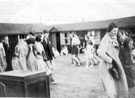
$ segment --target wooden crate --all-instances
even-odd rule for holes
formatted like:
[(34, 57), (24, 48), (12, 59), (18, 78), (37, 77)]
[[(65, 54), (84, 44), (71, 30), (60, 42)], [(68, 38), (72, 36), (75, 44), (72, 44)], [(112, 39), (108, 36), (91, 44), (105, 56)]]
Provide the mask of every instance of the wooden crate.
[(9, 89), (14, 93), (13, 96), (11, 96), (13, 94), (10, 94), (10, 97), (16, 97), (14, 95), (14, 94), (18, 97), (39, 97), (50, 98), (50, 91), (49, 80), (49, 76), (47, 76), (45, 72), (29, 72), (18, 70), (16, 71), (12, 71), (1, 73), (0, 74), (0, 81), (5, 84), (8, 89)]

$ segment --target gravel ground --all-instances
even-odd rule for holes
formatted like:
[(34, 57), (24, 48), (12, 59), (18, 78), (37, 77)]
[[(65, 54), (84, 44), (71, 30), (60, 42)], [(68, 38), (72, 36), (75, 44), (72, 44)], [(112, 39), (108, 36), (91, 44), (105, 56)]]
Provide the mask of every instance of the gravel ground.
[[(71, 64), (71, 55), (66, 56), (62, 56), (56, 57), (58, 58), (54, 60), (55, 64), (56, 64), (54, 73), (53, 74), (54, 80), (55, 78), (55, 82), (50, 84), (51, 98), (107, 98), (104, 91), (99, 78), (98, 67), (98, 66), (91, 67), (87, 68), (85, 68), (85, 56), (82, 54), (78, 55), (83, 63), (80, 67), (76, 67)], [(131, 92), (132, 93), (131, 95), (132, 97), (130, 98), (135, 98), (135, 89), (133, 88)]]

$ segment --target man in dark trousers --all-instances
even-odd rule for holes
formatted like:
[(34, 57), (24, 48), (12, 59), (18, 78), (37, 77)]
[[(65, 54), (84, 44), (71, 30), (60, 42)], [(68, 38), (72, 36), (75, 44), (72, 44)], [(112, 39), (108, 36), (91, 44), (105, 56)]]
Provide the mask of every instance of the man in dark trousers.
[[(51, 42), (49, 40), (49, 32), (48, 32), (45, 30), (43, 30), (43, 39), (42, 44), (44, 48), (46, 55), (47, 59), (45, 61), (47, 64), (51, 72), (52, 73), (53, 73), (54, 65), (53, 60), (52, 62), (54, 55), (54, 54), (52, 50)], [(52, 77), (52, 75), (50, 75), (51, 81), (54, 81)]]

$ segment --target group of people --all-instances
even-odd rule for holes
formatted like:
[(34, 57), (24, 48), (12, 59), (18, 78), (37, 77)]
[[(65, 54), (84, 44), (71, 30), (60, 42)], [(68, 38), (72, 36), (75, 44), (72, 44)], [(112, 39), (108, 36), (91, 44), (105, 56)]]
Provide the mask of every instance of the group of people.
[(88, 66), (93, 67), (94, 65), (98, 65), (99, 63), (99, 58), (97, 56), (95, 47), (95, 43), (93, 38), (94, 34), (92, 32), (88, 32), (85, 36), (85, 48), (84, 52), (85, 50), (86, 62), (86, 68), (90, 67)]
[(98, 55), (101, 59), (99, 66), (100, 76), (105, 92), (106, 91), (108, 98), (130, 98), (130, 92), (135, 85), (135, 72), (134, 67), (135, 65), (134, 60), (135, 56), (134, 49), (134, 43), (132, 38), (131, 38), (123, 32), (120, 32), (118, 27), (117, 24), (113, 23), (112, 23), (108, 26), (107, 31), (107, 32), (101, 41), (98, 49), (97, 52)]
[[(85, 40), (86, 42), (85, 47), (86, 63), (86, 67), (91, 66), (91, 67), (95, 64), (99, 64), (100, 79), (101, 79), (105, 91), (106, 91), (108, 98), (130, 98), (130, 89), (135, 86), (135, 72), (134, 68), (135, 64), (135, 51), (134, 42), (132, 38), (119, 30), (118, 26), (114, 23), (110, 23), (108, 27), (105, 35), (102, 39), (96, 53), (95, 51), (93, 38), (90, 32), (87, 32), (89, 33), (85, 35)], [(45, 71), (47, 75), (49, 75), (53, 81), (52, 75), (54, 68), (55, 64), (54, 66), (53, 58), (55, 58), (52, 47), (48, 38), (49, 38), (49, 34), (45, 29), (42, 34), (39, 34), (35, 35), (35, 34), (31, 32), (27, 35), (26, 39), (22, 39), (18, 41), (18, 43), (15, 48), (14, 55), (13, 57), (9, 56), (8, 53), (9, 55), (8, 47), (10, 47), (8, 42), (8, 38), (6, 36), (4, 40), (4, 42), (1, 37), (0, 39), (0, 72), (4, 72), (10, 68), (9, 65), (12, 65), (13, 70), (35, 71)], [(72, 63), (76, 66), (80, 66), (81, 62), (78, 56), (79, 52), (80, 42), (79, 38), (75, 32), (72, 32), (70, 36), (72, 40), (71, 42), (72, 52), (71, 50), (72, 56)], [(66, 55), (68, 54), (67, 47), (63, 47), (63, 52), (62, 50), (61, 55)], [(100, 57), (100, 60), (97, 58)]]
[(80, 66), (81, 62), (81, 61), (78, 56), (78, 53), (79, 55), (81, 48), (83, 52), (84, 51), (86, 59), (86, 68), (90, 67), (89, 66), (91, 67), (98, 64), (99, 62), (99, 58), (97, 56), (96, 52), (95, 45), (92, 33), (90, 32), (89, 32), (84, 36), (84, 40), (86, 41), (82, 42), (82, 46), (81, 44), (80, 46), (81, 42), (79, 38), (76, 33), (77, 32), (72, 32), (70, 38), (71, 36), (71, 44), (72, 50), (71, 48), (72, 57), (72, 61), (75, 66)]
[[(27, 39), (19, 39), (18, 43), (15, 47), (14, 55), (12, 56), (11, 61), (12, 70), (16, 70), (33, 71), (31, 72), (38, 71), (45, 71), (48, 76), (49, 74), (50, 80), (50, 81), (54, 81), (52, 75), (54, 69), (54, 65), (55, 66), (53, 61), (54, 55), (51, 44), (49, 40), (49, 31), (48, 33), (45, 29), (42, 33), (43, 34), (39, 34), (35, 35), (33, 32), (29, 32), (29, 33), (26, 38)], [(6, 58), (10, 55), (6, 54), (6, 48), (4, 48), (4, 45), (2, 41), (0, 43), (0, 58), (1, 62), (0, 71), (2, 72), (6, 71), (7, 66), (8, 68), (7, 62), (8, 64), (8, 58), (6, 61)], [(8, 45), (7, 43), (6, 45)]]
[[(89, 32), (85, 35), (85, 41), (86, 43), (84, 49), (85, 49), (86, 61), (86, 67), (90, 66), (91, 67), (95, 64), (100, 65), (98, 66), (99, 70), (101, 83), (103, 84), (103, 87), (107, 94), (108, 98), (130, 98), (130, 93), (135, 85), (135, 48), (133, 39), (129, 36), (127, 32), (126, 33), (119, 29), (116, 23), (110, 23), (107, 29), (106, 33), (102, 39), (97, 50), (95, 50), (94, 45), (93, 35)], [(72, 57), (72, 63), (76, 66), (80, 66), (81, 62), (78, 56), (80, 47), (80, 42), (79, 38), (76, 33), (77, 32), (72, 32), (70, 38), (71, 36), (71, 43), (72, 51), (71, 49)]]

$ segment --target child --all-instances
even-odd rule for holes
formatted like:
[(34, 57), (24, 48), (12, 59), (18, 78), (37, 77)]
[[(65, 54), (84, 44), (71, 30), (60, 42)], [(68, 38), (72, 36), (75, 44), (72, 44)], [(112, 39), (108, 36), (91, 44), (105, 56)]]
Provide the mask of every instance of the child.
[(55, 57), (59, 56), (59, 53), (56, 48), (52, 47), (52, 50), (54, 54), (54, 58)]
[(89, 42), (88, 44), (87, 42), (86, 50), (85, 55), (86, 53), (86, 67), (87, 69), (90, 63), (91, 66), (89, 67), (93, 67), (93, 61), (92, 61), (94, 49), (92, 43), (93, 42)]
[(68, 51), (67, 46), (64, 46), (61, 51), (61, 55), (66, 55), (67, 57)]

